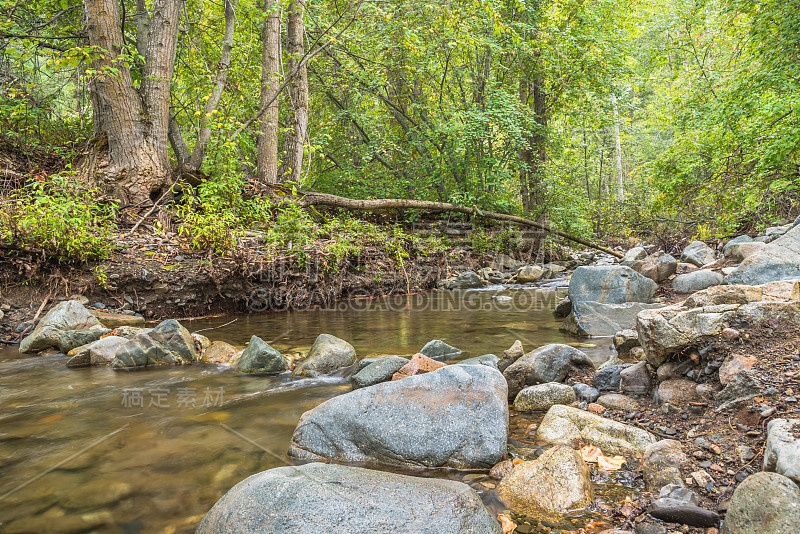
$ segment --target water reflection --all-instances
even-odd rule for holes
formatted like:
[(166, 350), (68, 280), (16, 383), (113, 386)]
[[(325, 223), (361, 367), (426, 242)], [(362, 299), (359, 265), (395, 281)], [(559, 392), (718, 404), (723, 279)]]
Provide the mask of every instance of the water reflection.
[[(12, 348), (1, 348), (0, 359), (0, 532), (192, 532), (205, 512), (233, 485), (255, 472), (290, 463), (285, 451), (300, 414), (325, 400), (350, 390), (342, 378), (294, 380), (287, 375), (272, 377), (239, 376), (232, 370), (204, 364), (127, 372), (101, 368), (66, 369), (64, 356), (21, 356)], [(327, 332), (352, 342), (361, 357), (379, 354), (414, 354), (430, 339), (439, 338), (465, 351), (464, 357), (501, 352), (519, 338), (527, 350), (549, 343), (580, 342), (558, 331), (559, 322), (549, 312), (563, 295), (564, 289), (526, 290), (503, 288), (498, 291), (451, 292), (345, 303), (333, 309), (244, 316), (228, 326), (203, 332), (207, 337), (243, 346), (254, 333), (285, 351), (306, 351), (319, 333)], [(609, 357), (608, 339), (584, 348), (598, 363)], [(191, 331), (223, 325), (230, 317), (183, 322)], [(491, 492), (483, 492), (491, 505)]]

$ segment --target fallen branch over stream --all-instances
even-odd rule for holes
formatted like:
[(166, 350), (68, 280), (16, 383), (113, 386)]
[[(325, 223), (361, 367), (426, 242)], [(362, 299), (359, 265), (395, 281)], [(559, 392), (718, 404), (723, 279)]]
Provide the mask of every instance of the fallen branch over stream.
[(295, 195), (293, 202), (303, 207), (314, 206), (324, 206), (337, 207), (357, 211), (373, 211), (393, 209), (417, 209), (429, 211), (440, 211), (457, 212), (489, 219), (511, 222), (520, 225), (539, 229), (559, 236), (574, 242), (603, 252), (619, 258), (623, 258), (623, 254), (560, 230), (554, 229), (543, 223), (517, 216), (480, 210), (475, 208), (446, 203), (408, 199), (381, 199), (359, 200), (322, 193), (294, 190), (281, 184), (273, 184), (271, 188), (286, 196)]

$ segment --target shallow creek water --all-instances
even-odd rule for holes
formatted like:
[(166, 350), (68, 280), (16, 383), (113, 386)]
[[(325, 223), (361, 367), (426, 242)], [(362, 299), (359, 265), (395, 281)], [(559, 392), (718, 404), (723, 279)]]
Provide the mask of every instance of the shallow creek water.
[[(232, 486), (255, 472), (292, 463), (285, 452), (300, 415), (329, 398), (351, 390), (345, 378), (294, 380), (285, 375), (273, 377), (242, 377), (231, 369), (204, 364), (153, 368), (130, 372), (99, 368), (66, 369), (64, 355), (21, 356), (14, 347), (0, 348), (0, 532), (67, 532), (154, 533), (192, 532), (206, 512)], [(479, 291), (451, 292), (339, 303), (335, 309), (242, 316), (229, 325), (202, 333), (211, 339), (242, 346), (256, 334), (288, 354), (304, 353), (319, 333), (329, 333), (351, 342), (361, 357), (389, 354), (411, 355), (432, 339), (441, 339), (464, 350), (464, 358), (489, 353), (499, 354), (519, 338), (527, 350), (550, 343), (577, 343), (599, 364), (611, 355), (607, 338), (588, 344), (560, 332), (551, 311), (565, 290), (497, 287)], [(542, 416), (512, 413), (510, 444), (517, 447), (536, 447), (526, 429)], [(616, 478), (600, 480), (597, 493), (608, 501), (633, 491)], [(489, 482), (470, 479), (491, 509), (501, 511)], [(221, 326), (235, 318), (216, 318), (181, 322), (191, 331)], [(597, 517), (593, 512), (568, 519), (558, 528), (574, 529)], [(423, 475), (462, 479), (465, 473), (429, 471)], [(539, 532), (543, 525), (531, 530), (523, 525), (524, 532)]]

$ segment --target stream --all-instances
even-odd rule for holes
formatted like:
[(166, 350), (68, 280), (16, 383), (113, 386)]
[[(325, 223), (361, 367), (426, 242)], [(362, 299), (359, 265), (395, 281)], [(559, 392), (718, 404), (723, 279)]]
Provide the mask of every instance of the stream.
[[(66, 369), (64, 355), (20, 356), (14, 346), (0, 348), (0, 532), (45, 532), (174, 533), (193, 532), (205, 513), (232, 486), (255, 472), (293, 463), (286, 454), (291, 436), (301, 414), (329, 398), (351, 390), (347, 378), (293, 379), (286, 374), (270, 377), (239, 376), (233, 369), (205, 364), (117, 372), (109, 368)], [(329, 333), (352, 343), (361, 358), (390, 354), (413, 355), (430, 339), (440, 339), (463, 350), (463, 358), (491, 353), (499, 355), (519, 338), (527, 351), (549, 343), (568, 343), (581, 347), (598, 365), (611, 356), (610, 339), (580, 340), (559, 331), (560, 322), (550, 313), (567, 289), (494, 286), (486, 290), (439, 292), (429, 294), (343, 302), (332, 309), (181, 321), (191, 331), (226, 326), (201, 332), (209, 338), (243, 346), (255, 334), (288, 355), (305, 353), (319, 333)], [(543, 415), (511, 412), (511, 447), (536, 447), (526, 429)], [(575, 529), (599, 518), (603, 507), (566, 519), (565, 525), (522, 524), (518, 532), (546, 532), (548, 528)], [(624, 473), (598, 481), (598, 493), (609, 502), (635, 490), (624, 483)], [(474, 475), (468, 480), (494, 512), (503, 511), (493, 491), (494, 484)], [(422, 474), (463, 480), (465, 473), (432, 471)]]

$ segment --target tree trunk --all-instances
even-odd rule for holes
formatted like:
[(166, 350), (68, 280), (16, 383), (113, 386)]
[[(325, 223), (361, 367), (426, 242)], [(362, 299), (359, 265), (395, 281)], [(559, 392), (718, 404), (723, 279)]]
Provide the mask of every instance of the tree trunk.
[(262, 70), (260, 103), (262, 108), (266, 106), (266, 110), (261, 118), (261, 127), (258, 142), (258, 148), (256, 174), (257, 181), (263, 184), (276, 184), (278, 175), (278, 136), (279, 102), (278, 98), (280, 59), (280, 42), (281, 20), (279, 7), (276, 0), (265, 0), (264, 9), (267, 15), (263, 28), (263, 35)]
[(476, 208), (438, 202), (407, 199), (382, 199), (358, 200), (322, 193), (302, 191), (294, 191), (279, 184), (272, 188), (289, 196), (291, 201), (303, 207), (312, 206), (327, 206), (344, 208), (351, 210), (372, 211), (390, 209), (415, 209), (431, 211), (448, 211), (483, 217), (490, 219), (510, 222), (521, 225), (540, 229), (594, 249), (601, 251), (619, 258), (624, 256), (620, 253), (584, 239), (559, 230), (554, 229), (543, 223), (521, 217), (493, 212), (481, 211)]
[(287, 49), (289, 56), (288, 66), (290, 73), (299, 67), (299, 72), (291, 81), (288, 92), (293, 111), (288, 121), (288, 127), (284, 140), (284, 157), (279, 174), (281, 181), (300, 182), (304, 149), (307, 133), (309, 107), (308, 84), (307, 70), (304, 63), (300, 63), (304, 55), (303, 36), (303, 20), (305, 4), (305, 0), (292, 0), (289, 6), (287, 22)]
[(239, 0), (225, 0), (225, 30), (222, 45), (219, 66), (211, 95), (206, 103), (205, 109), (201, 118), (198, 138), (189, 161), (189, 171), (199, 171), (204, 158), (206, 148), (211, 137), (212, 130), (209, 124), (210, 117), (217, 109), (227, 81), (233, 47), (236, 19), (236, 8)]
[(528, 147), (520, 151), (520, 157), (524, 166), (520, 173), (521, 194), (524, 213), (532, 213), (545, 204), (546, 198), (546, 193), (544, 181), (545, 167), (547, 156), (547, 135), (548, 119), (545, 93), (543, 87), (543, 82), (537, 73), (533, 73), (529, 79), (524, 73), (520, 83), (520, 101), (525, 105), (530, 105), (530, 99), (533, 98), (534, 130), (527, 138)]
[(618, 197), (620, 202), (624, 200), (624, 179), (622, 163), (621, 143), (620, 136), (619, 117), (616, 97), (612, 95), (614, 119), (614, 130), (616, 154), (617, 177), (618, 185)]
[[(119, 58), (123, 38), (120, 21), (119, 3), (114, 0), (84, 0), (87, 33), (90, 45), (106, 50), (104, 55), (93, 62), (90, 67), (97, 71), (90, 84), (95, 133), (98, 138), (107, 137), (107, 143), (96, 143), (95, 150), (107, 148), (107, 156), (101, 164), (87, 166), (91, 172), (88, 178), (125, 203), (140, 203), (158, 196), (160, 192), (170, 182), (169, 147), (168, 136), (170, 83), (173, 70), (181, 2), (177, 0), (155, 0), (151, 19), (145, 24), (136, 24), (147, 33), (136, 37), (144, 52), (145, 60), (140, 91), (134, 86), (130, 70)], [(99, 161), (99, 154), (91, 154), (89, 161)]]

